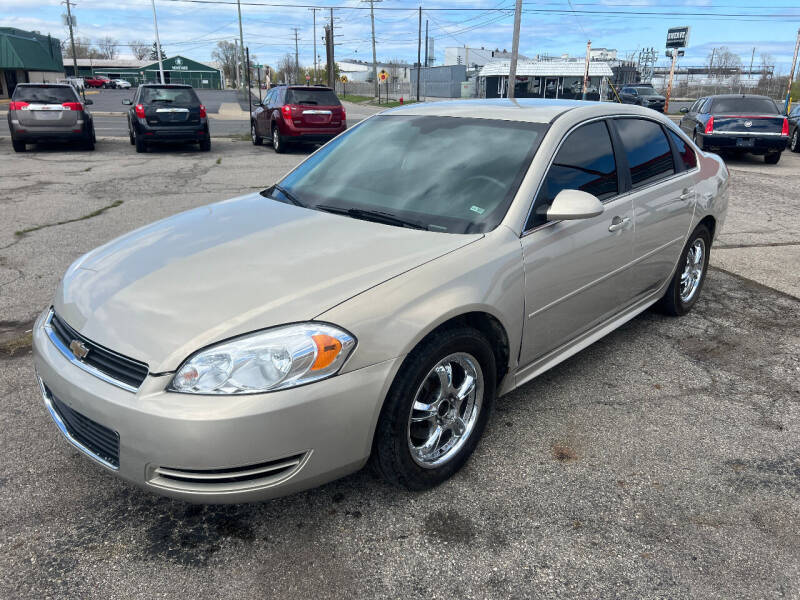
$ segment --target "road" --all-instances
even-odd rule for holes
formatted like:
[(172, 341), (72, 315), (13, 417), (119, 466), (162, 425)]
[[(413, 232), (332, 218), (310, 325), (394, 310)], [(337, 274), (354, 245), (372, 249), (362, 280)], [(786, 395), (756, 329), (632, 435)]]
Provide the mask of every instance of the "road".
[(317, 489), (262, 504), (234, 506), (196, 506), (151, 495), (114, 478), (67, 446), (44, 410), (31, 364), (29, 331), (35, 315), (48, 305), (66, 267), (81, 254), (127, 231), (175, 213), (268, 186), (307, 155), (303, 149), (280, 155), (245, 141), (216, 139), (211, 153), (165, 149), (136, 156), (125, 139), (101, 137), (94, 153), (48, 147), (15, 156), (6, 135), (0, 142), (0, 414), (0, 506), (0, 596), (4, 598), (351, 598), (684, 598), (755, 599), (800, 597), (800, 300), (800, 213), (796, 210), (800, 156), (787, 154), (776, 167), (748, 159), (731, 162), (731, 207), (701, 299), (688, 317), (674, 320), (649, 311), (541, 377), (501, 399), (478, 450), (462, 472), (435, 490), (415, 494), (390, 487), (364, 471)]

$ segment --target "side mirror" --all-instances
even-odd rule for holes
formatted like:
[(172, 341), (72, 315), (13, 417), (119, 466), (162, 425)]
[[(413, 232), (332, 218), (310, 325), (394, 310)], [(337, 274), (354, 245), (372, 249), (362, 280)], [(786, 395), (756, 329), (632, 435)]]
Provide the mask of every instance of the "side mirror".
[(123, 105), (132, 105), (132, 101), (129, 99), (123, 99), (122, 102)]
[(93, 100), (91, 99), (86, 99), (84, 102), (85, 105), (91, 105), (93, 104)]
[(591, 218), (599, 215), (604, 212), (604, 206), (596, 196), (579, 190), (569, 189), (565, 189), (557, 194), (552, 204), (547, 211), (547, 218), (549, 221), (562, 220), (574, 220)]
[(679, 112), (684, 113), (684, 114), (689, 112), (689, 108), (684, 106), (685, 107), (681, 107)]

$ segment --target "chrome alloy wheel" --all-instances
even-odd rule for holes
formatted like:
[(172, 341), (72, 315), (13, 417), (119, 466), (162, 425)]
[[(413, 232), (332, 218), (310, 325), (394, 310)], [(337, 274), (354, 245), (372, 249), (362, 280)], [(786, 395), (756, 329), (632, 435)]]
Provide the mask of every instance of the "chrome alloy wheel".
[(698, 237), (694, 242), (687, 253), (685, 266), (680, 279), (680, 298), (683, 303), (689, 303), (698, 291), (703, 276), (705, 263), (705, 244), (703, 239)]
[(428, 373), (415, 394), (407, 429), (408, 446), (414, 462), (424, 468), (436, 468), (449, 461), (457, 455), (475, 428), (481, 409), (484, 391), (484, 378), (479, 362), (468, 353), (454, 353), (440, 360)]

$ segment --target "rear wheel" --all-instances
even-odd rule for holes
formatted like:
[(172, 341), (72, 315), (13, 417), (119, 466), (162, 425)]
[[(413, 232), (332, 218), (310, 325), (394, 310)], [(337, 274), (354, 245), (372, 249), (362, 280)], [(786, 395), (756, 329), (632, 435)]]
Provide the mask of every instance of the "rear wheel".
[(285, 153), (285, 142), (282, 138), (278, 125), (274, 124), (272, 128), (272, 142), (273, 148), (276, 153)]
[(12, 138), (12, 146), (15, 152), (21, 153), (22, 152), (26, 152), (26, 143), (23, 141), (13, 140)]
[(470, 327), (460, 327), (433, 335), (411, 353), (398, 373), (387, 396), (375, 434), (373, 460), (376, 467), (387, 480), (394, 484), (415, 490), (427, 489), (442, 483), (461, 468), (474, 450), (486, 426), (496, 393), (496, 373), (495, 358), (490, 343), (482, 333)]
[(251, 140), (254, 145), (261, 145), (263, 141), (262, 137), (258, 136), (256, 129), (255, 121), (251, 121)]
[(145, 142), (139, 135), (135, 135), (135, 145), (137, 153), (143, 153), (147, 152), (147, 146)]
[(211, 147), (211, 141), (209, 137), (205, 137), (205, 138), (199, 141), (199, 149), (204, 152), (206, 152), (210, 151)]
[(795, 130), (793, 134), (791, 139), (790, 146), (791, 151), (796, 153), (800, 152), (800, 125)]
[(711, 244), (711, 236), (709, 230), (703, 225), (699, 225), (691, 235), (682, 253), (678, 267), (672, 280), (658, 306), (663, 313), (673, 316), (682, 316), (688, 313), (694, 305), (699, 297), (705, 280), (708, 264)]
[(764, 160), (766, 164), (777, 164), (779, 161), (781, 156), (781, 152), (772, 153), (764, 155)]

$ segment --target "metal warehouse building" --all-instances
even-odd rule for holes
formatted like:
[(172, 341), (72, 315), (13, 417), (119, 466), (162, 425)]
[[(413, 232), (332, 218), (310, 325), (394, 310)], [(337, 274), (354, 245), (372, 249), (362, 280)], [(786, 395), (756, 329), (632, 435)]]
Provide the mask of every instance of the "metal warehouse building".
[[(146, 62), (117, 59), (110, 60), (100, 59), (78, 59), (78, 77), (86, 77), (93, 75), (102, 75), (112, 79), (123, 79), (129, 81), (133, 86), (143, 83), (159, 83), (159, 62)], [(174, 83), (187, 84), (199, 89), (222, 89), (223, 81), (221, 73), (218, 69), (182, 56), (175, 56), (162, 60), (166, 83)], [(67, 58), (64, 65), (68, 76), (73, 74), (72, 59)]]
[(9, 98), (18, 83), (41, 82), (54, 82), (64, 77), (64, 71), (60, 48), (60, 40), (50, 36), (7, 27), (0, 27), (0, 98)]

